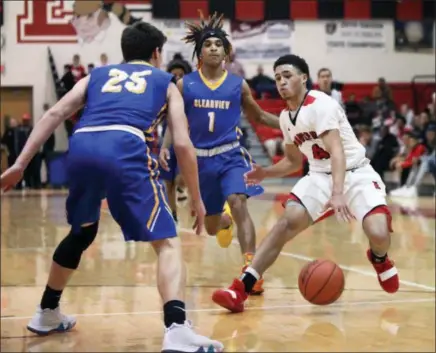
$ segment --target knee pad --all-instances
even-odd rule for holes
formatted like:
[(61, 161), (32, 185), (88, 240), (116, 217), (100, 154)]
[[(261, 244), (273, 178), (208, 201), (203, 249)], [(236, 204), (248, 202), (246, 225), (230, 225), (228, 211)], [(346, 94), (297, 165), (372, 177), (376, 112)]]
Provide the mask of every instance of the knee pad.
[(79, 265), (82, 253), (91, 245), (95, 238), (97, 234), (98, 230), (98, 222), (86, 227), (82, 227), (79, 233), (73, 234), (72, 231), (63, 239), (56, 249), (53, 255), (53, 261), (59, 265), (63, 267), (75, 270)]

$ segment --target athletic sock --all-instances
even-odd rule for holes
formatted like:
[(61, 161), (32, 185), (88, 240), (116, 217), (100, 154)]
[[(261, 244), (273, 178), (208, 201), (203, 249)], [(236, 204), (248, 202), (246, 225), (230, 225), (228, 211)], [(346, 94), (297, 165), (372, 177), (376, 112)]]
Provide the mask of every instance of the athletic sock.
[(184, 302), (177, 300), (173, 300), (164, 304), (163, 308), (164, 314), (164, 323), (167, 328), (171, 326), (174, 323), (179, 324), (183, 324), (186, 320), (186, 315), (185, 306)]
[(59, 302), (63, 291), (61, 290), (55, 290), (51, 288), (47, 285), (43, 294), (40, 305), (42, 310), (47, 309), (54, 309), (58, 307), (59, 306)]

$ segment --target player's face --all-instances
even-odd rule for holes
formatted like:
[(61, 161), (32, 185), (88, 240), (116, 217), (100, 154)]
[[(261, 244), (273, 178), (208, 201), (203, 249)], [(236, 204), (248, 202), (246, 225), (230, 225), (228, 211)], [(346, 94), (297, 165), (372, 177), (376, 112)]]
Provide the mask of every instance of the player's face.
[(278, 66), (275, 70), (275, 80), (277, 89), (282, 98), (286, 100), (292, 98), (296, 96), (304, 89), (306, 82), (307, 78), (305, 74), (303, 74), (296, 68), (292, 65), (286, 64)]
[(320, 86), (321, 90), (329, 90), (331, 86), (332, 80), (332, 76), (330, 71), (328, 70), (324, 70), (319, 73), (318, 80), (319, 88)]
[(181, 79), (184, 75), (185, 73), (183, 69), (179, 68), (174, 68), (170, 73), (175, 76), (175, 77), (177, 80)]
[(221, 39), (212, 37), (205, 40), (202, 47), (201, 56), (203, 63), (207, 65), (213, 66), (217, 66), (221, 65), (225, 58), (225, 52), (223, 43)]

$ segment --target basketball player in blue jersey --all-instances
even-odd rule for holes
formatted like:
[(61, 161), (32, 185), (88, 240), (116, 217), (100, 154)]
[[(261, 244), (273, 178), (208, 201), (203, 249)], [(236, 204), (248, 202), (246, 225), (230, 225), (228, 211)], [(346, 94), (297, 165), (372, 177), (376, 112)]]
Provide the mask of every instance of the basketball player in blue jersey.
[(122, 31), (121, 46), (125, 63), (94, 69), (90, 75), (80, 81), (53, 107), (42, 118), (36, 125), (16, 163), (1, 176), (1, 188), (6, 192), (22, 178), (23, 172), (37, 151), (60, 124), (81, 108), (86, 108), (70, 141), (67, 168), (70, 186), (66, 207), (70, 231), (55, 250), (48, 282), (37, 310), (27, 327), (31, 331), (40, 335), (69, 331), (76, 323), (75, 318), (61, 314), (59, 306), (60, 297), (70, 277), (78, 267), (82, 254), (93, 242), (97, 234), (102, 198), (106, 197), (111, 214), (122, 230), (125, 240), (151, 243), (158, 257), (157, 285), (163, 304), (165, 330), (162, 352), (214, 352), (224, 350), (221, 343), (196, 334), (186, 319), (184, 299), (185, 275), (181, 252), (180, 240), (177, 236), (175, 224), (168, 206), (163, 186), (157, 179), (158, 162), (151, 158), (149, 149), (145, 142), (144, 132), (150, 134), (157, 124), (156, 117), (167, 103), (169, 130), (178, 131), (174, 136), (174, 148), (177, 155), (180, 169), (191, 195), (193, 208), (196, 213), (199, 225), (196, 230), (197, 234), (201, 232), (204, 221), (205, 209), (199, 192), (197, 163), (194, 148), (189, 138), (183, 100), (170, 74), (158, 69), (161, 62), (161, 51), (165, 41), (163, 33), (156, 28), (143, 22), (138, 22)]
[[(191, 139), (196, 149), (198, 160), (201, 196), (204, 200), (207, 214), (205, 226), (208, 234), (217, 236), (218, 243), (223, 247), (231, 244), (233, 219), (237, 226), (237, 234), (244, 260), (244, 268), (250, 264), (256, 247), (254, 225), (247, 208), (247, 198), (264, 192), (260, 186), (246, 186), (243, 175), (252, 168), (246, 163), (245, 152), (238, 141), (236, 128), (239, 124), (242, 108), (248, 117), (275, 128), (279, 128), (278, 117), (262, 111), (253, 98), (249, 86), (243, 79), (224, 70), (223, 63), (231, 53), (231, 45), (227, 38), (227, 34), (222, 28), (222, 17), (215, 14), (206, 22), (203, 18), (199, 24), (188, 24), (189, 31), (185, 39), (187, 43), (195, 44), (194, 54), (199, 62), (199, 70), (185, 76), (176, 83), (183, 95)], [(251, 294), (259, 294), (263, 292), (262, 281), (258, 281)], [(171, 140), (170, 134), (167, 132), (163, 145), (168, 146)], [(230, 209), (222, 208), (227, 200)]]

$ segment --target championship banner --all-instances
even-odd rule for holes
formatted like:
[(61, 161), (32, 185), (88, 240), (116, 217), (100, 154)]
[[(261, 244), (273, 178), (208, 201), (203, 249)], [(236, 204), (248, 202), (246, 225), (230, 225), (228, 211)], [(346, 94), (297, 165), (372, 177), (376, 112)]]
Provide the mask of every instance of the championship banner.
[(435, 42), (434, 31), (434, 21), (395, 21), (395, 50), (399, 52), (426, 53), (434, 55)]
[(269, 21), (245, 22), (233, 21), (231, 24), (231, 39), (234, 51), (238, 61), (242, 61), (246, 60), (259, 62), (264, 60), (269, 61), (277, 58), (283, 55), (291, 54), (291, 48), (293, 28), (293, 22), (289, 21)]
[(328, 52), (344, 50), (351, 51), (357, 50), (374, 51), (385, 51), (387, 48), (387, 29), (388, 23), (384, 21), (330, 21), (325, 24), (325, 39), (327, 50)]

